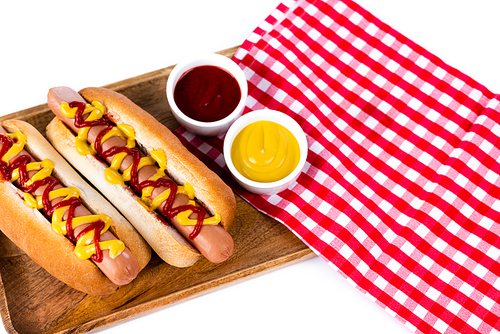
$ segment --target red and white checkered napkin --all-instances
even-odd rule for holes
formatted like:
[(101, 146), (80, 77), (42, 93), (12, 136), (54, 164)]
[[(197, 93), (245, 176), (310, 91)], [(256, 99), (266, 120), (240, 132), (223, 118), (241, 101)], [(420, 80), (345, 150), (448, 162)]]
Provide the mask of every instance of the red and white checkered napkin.
[[(258, 209), (282, 222), (367, 296), (417, 333), (486, 333), (500, 329), (500, 238), (500, 102), (499, 97), (388, 26), (352, 1), (286, 0), (251, 35), (233, 58), (243, 69), (249, 81), (249, 97), (246, 111), (263, 108), (276, 109), (294, 117), (307, 133), (310, 152), (304, 171), (294, 188), (273, 196), (256, 196), (238, 189), (239, 193)], [(193, 152), (230, 182), (221, 153), (222, 139), (202, 140), (180, 129), (178, 133)]]

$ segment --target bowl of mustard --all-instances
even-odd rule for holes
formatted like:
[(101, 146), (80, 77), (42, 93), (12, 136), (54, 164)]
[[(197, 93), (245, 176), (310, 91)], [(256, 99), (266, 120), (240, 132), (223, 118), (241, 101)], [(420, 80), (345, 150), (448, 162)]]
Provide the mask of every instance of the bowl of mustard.
[(237, 119), (230, 127), (225, 137), (223, 150), (226, 164), (229, 170), (237, 182), (245, 189), (255, 194), (266, 195), (276, 194), (288, 188), (295, 183), (303, 168), (307, 159), (308, 145), (304, 131), (294, 119), (282, 112), (274, 110), (265, 109), (250, 112)]

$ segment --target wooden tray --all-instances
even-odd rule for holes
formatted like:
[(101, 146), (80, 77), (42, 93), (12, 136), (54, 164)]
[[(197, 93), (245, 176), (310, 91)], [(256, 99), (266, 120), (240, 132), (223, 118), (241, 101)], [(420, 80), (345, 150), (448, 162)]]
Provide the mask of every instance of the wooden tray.
[[(5, 327), (8, 333), (84, 333), (128, 318), (220, 287), (229, 283), (249, 278), (260, 273), (295, 263), (314, 256), (311, 250), (305, 245), (283, 225), (260, 213), (243, 200), (237, 195), (238, 210), (236, 220), (229, 232), (233, 236), (235, 244), (235, 252), (229, 260), (219, 265), (213, 264), (204, 259), (199, 261), (193, 267), (181, 269), (166, 265), (155, 253), (148, 265), (133, 282), (107, 297), (92, 297), (72, 289), (51, 276), (36, 264), (0, 232), (0, 312)], [(172, 66), (106, 86), (125, 95), (171, 129), (175, 129), (178, 125), (170, 112), (164, 91)], [(54, 116), (46, 104), (45, 104), (1, 117), (0, 121), (13, 118), (28, 121), (45, 134), (45, 127)], [(236, 51), (237, 47), (219, 52), (225, 56), (232, 57)]]

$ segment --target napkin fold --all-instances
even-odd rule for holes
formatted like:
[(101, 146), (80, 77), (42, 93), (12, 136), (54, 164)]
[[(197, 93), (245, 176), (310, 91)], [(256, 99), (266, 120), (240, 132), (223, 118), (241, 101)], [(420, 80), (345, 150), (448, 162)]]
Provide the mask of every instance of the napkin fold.
[(222, 154), (223, 138), (199, 138), (180, 128), (175, 132), (187, 147), (235, 188), (241, 196), (259, 210), (283, 223), (313, 250), (369, 298), (417, 333), (487, 333), (500, 329), (500, 262), (500, 124), (500, 97), (399, 33), (350, 0), (285, 0), (248, 38), (233, 57), (245, 73), (249, 83), (249, 95), (245, 112), (265, 108), (282, 111), (297, 120), (307, 134), (309, 154), (305, 168), (294, 186), (276, 195), (260, 196), (249, 193), (238, 187), (227, 171)]

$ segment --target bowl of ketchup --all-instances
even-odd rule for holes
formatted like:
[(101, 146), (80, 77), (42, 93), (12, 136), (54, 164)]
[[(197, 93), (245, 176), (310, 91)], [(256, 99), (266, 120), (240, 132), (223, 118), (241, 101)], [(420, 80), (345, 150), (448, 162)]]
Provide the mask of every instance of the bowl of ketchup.
[(279, 111), (265, 109), (250, 112), (242, 116), (231, 125), (224, 139), (223, 150), (225, 162), (229, 170), (237, 182), (245, 189), (255, 194), (268, 195), (275, 194), (288, 188), (294, 184), (304, 168), (308, 153), (308, 145), (305, 133), (298, 123), (291, 117)]
[(231, 124), (242, 114), (248, 93), (248, 86), (246, 78), (243, 72), (237, 64), (229, 58), (219, 54), (204, 54), (184, 60), (176, 65), (168, 77), (166, 88), (167, 99), (174, 117), (184, 128), (193, 133), (202, 136), (217, 136), (226, 132)]

